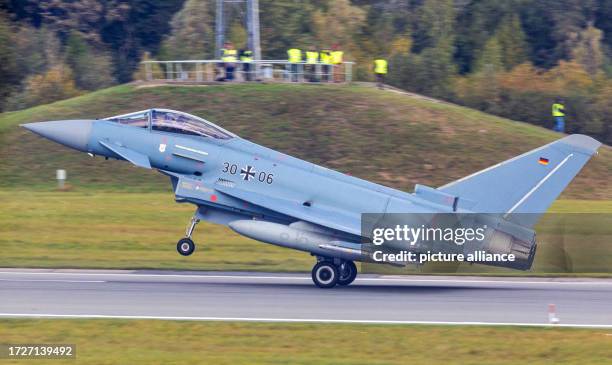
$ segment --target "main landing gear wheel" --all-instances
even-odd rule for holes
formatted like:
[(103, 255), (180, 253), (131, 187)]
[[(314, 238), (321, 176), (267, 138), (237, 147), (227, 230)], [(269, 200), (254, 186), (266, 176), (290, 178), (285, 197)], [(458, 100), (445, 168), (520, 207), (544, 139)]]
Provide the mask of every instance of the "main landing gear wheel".
[(316, 286), (320, 288), (333, 288), (338, 282), (339, 277), (339, 273), (337, 267), (333, 263), (325, 261), (321, 261), (314, 266), (312, 270), (312, 279)]
[(338, 268), (339, 274), (339, 278), (337, 284), (342, 286), (346, 286), (350, 284), (354, 281), (357, 276), (357, 268), (353, 261), (346, 261), (339, 265)]
[(188, 256), (192, 254), (193, 253), (195, 249), (195, 245), (193, 241), (189, 238), (183, 238), (178, 241), (177, 245), (177, 249), (178, 253), (184, 256)]

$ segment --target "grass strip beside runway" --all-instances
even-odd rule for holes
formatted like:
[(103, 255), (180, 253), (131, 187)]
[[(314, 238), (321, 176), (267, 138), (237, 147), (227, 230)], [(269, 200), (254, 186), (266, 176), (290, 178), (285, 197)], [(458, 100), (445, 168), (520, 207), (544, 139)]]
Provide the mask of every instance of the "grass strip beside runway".
[[(257, 242), (238, 235), (226, 227), (202, 222), (197, 226), (194, 237), (197, 247), (195, 253), (189, 257), (179, 256), (175, 249), (176, 241), (181, 237), (194, 209), (192, 205), (176, 204), (170, 191), (166, 193), (86, 192), (37, 192), (8, 190), (0, 193), (0, 267), (85, 268), (96, 268), (217, 270), (284, 271), (310, 271), (314, 261), (308, 254)], [(565, 200), (556, 202), (552, 210), (556, 212), (591, 212), (612, 213), (612, 201), (595, 201)], [(581, 261), (597, 260), (599, 266), (605, 267), (607, 263), (601, 260), (612, 260), (611, 255), (598, 255)], [(497, 275), (522, 273), (508, 270), (494, 270)], [(574, 259), (574, 267), (578, 262), (579, 257)], [(612, 267), (612, 262), (608, 262), (607, 267)]]
[[(511, 364), (604, 364), (612, 361), (612, 331), (603, 329), (576, 329), (508, 327), (394, 325), (245, 323), (241, 322), (194, 322), (151, 320), (51, 320), (1, 319), (0, 324), (0, 339), (5, 343), (48, 343), (77, 344), (77, 360), (31, 360), (36, 364), (198, 364), (369, 364)], [(13, 364), (28, 364), (24, 359)]]

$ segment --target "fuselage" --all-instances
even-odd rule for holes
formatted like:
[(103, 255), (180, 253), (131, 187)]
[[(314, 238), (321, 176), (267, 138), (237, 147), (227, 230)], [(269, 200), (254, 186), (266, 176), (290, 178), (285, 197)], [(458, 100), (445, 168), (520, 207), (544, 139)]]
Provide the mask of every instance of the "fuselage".
[[(100, 119), (94, 123), (87, 147), (87, 152), (98, 155), (123, 159), (99, 142), (123, 147), (147, 156), (152, 167), (166, 172), (187, 175), (193, 180), (202, 182), (198, 189), (211, 190), (208, 198), (190, 202), (215, 208), (241, 212), (246, 215), (261, 216), (262, 209), (253, 205), (246, 205), (230, 197), (215, 193), (214, 188), (216, 184), (227, 184), (259, 194), (298, 203), (305, 207), (316, 207), (340, 214), (353, 216), (365, 213), (413, 213), (450, 211), (447, 207), (423, 200), (414, 195), (351, 176), (305, 161), (248, 141), (236, 136), (228, 139), (220, 139), (180, 134), (130, 126)], [(272, 218), (283, 220), (282, 214), (275, 213)]]

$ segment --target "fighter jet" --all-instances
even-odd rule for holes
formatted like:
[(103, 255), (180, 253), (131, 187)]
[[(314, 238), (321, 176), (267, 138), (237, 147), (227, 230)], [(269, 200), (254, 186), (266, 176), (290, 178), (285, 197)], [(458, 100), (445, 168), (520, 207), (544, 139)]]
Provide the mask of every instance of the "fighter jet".
[[(350, 176), (282, 153), (251, 142), (202, 118), (179, 111), (156, 108), (97, 120), (69, 120), (29, 123), (22, 126), (43, 137), (91, 155), (127, 161), (139, 167), (157, 170), (170, 178), (176, 201), (195, 205), (195, 212), (186, 230), (185, 236), (175, 245), (179, 254), (188, 256), (194, 253), (195, 245), (191, 238), (197, 223), (201, 220), (226, 225), (239, 234), (260, 241), (309, 253), (317, 258), (311, 276), (317, 287), (326, 288), (353, 283), (358, 273), (355, 261), (371, 262), (371, 253), (364, 251), (364, 245), (369, 239), (362, 231), (362, 214), (367, 213), (504, 213), (503, 219), (512, 213), (532, 213), (531, 221), (517, 222), (505, 221), (491, 228), (496, 238), (485, 248), (492, 252), (513, 253), (517, 255), (517, 261), (500, 265), (516, 269), (530, 269), (534, 258), (536, 245), (534, 233), (530, 230), (541, 215), (596, 152), (601, 143), (585, 135), (571, 135), (438, 188), (416, 185), (414, 192), (408, 193)], [(503, 229), (509, 225), (521, 228)]]

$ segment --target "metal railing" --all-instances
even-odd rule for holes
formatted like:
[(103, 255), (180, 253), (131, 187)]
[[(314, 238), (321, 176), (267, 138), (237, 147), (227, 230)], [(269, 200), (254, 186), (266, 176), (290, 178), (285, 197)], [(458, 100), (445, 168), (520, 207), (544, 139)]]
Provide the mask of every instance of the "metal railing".
[(340, 64), (308, 63), (291, 63), (286, 60), (261, 60), (249, 62), (236, 61), (228, 65), (220, 60), (173, 60), (171, 61), (144, 61), (140, 63), (144, 70), (144, 81), (191, 83), (203, 83), (219, 81), (266, 81), (289, 82), (334, 82), (347, 83), (352, 81), (352, 74), (354, 62), (344, 62)]

